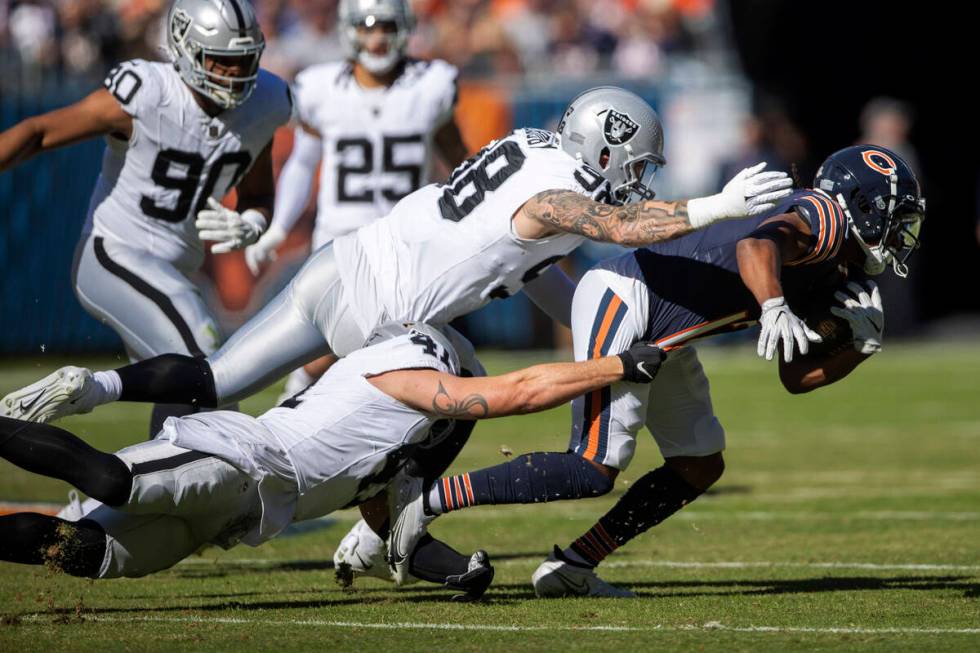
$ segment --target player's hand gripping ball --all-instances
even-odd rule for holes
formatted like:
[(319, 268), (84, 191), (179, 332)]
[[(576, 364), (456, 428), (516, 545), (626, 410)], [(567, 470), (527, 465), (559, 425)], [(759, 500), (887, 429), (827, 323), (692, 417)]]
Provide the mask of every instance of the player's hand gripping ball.
[(617, 355), (622, 361), (624, 369), (623, 380), (635, 383), (650, 383), (656, 377), (662, 363), (668, 354), (655, 344), (650, 342), (639, 342), (634, 344), (625, 352)]

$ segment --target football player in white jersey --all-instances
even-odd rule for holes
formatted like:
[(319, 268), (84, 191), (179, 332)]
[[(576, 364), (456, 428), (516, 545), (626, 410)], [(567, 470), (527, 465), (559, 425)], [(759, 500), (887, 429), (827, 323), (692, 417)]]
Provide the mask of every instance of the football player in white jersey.
[[(227, 410), (169, 419), (159, 437), (112, 454), (95, 450), (75, 436), (56, 427), (0, 417), (0, 456), (24, 469), (69, 482), (90, 496), (81, 519), (69, 521), (30, 512), (0, 517), (0, 559), (18, 563), (51, 565), (73, 575), (94, 578), (138, 577), (169, 568), (207, 543), (229, 548), (240, 542), (256, 546), (276, 536), (291, 522), (312, 519), (381, 494), (438, 418), (472, 420), (541, 411), (617, 381), (651, 382), (662, 359), (661, 349), (643, 342), (616, 356), (580, 362), (540, 365), (496, 377), (462, 378), (458, 357), (448, 339), (428, 325), (398, 322), (384, 325), (369, 338), (366, 346), (335, 365), (315, 384), (289, 402), (256, 418)], [(398, 554), (403, 580), (421, 578), (467, 592), (464, 598), (476, 598), (488, 587), (493, 573), (484, 551), (467, 558), (428, 536)], [(375, 527), (383, 531), (386, 514)]]
[[(111, 70), (102, 88), (74, 105), (28, 119), (0, 133), (0, 172), (34, 155), (96, 136), (106, 136), (107, 146), (74, 261), (72, 283), (85, 310), (118, 332), (132, 361), (172, 352), (203, 358), (217, 350), (220, 342), (214, 319), (189, 275), (199, 268), (205, 255), (202, 240), (218, 241), (211, 251), (219, 253), (243, 247), (258, 239), (271, 213), (274, 192), (270, 152), (273, 132), (291, 117), (291, 99), (286, 83), (258, 67), (265, 41), (250, 3), (245, 0), (175, 0), (166, 19), (170, 63), (129, 60)], [(156, 405), (151, 426), (151, 436), (167, 415), (193, 411), (193, 407)], [(216, 201), (236, 186), (239, 200), (235, 211), (221, 207)]]
[[(315, 226), (312, 241), (312, 250), (388, 214), (398, 200), (429, 182), (433, 149), (452, 170), (466, 158), (466, 149), (453, 116), (457, 93), (457, 69), (443, 60), (423, 61), (406, 58), (405, 49), (415, 21), (409, 0), (342, 0), (339, 7), (339, 29), (348, 57), (343, 61), (315, 65), (301, 72), (293, 84), (298, 120), (292, 152), (278, 179), (273, 221), (260, 240), (246, 249), (246, 262), (256, 276), (263, 264), (270, 260), (306, 207), (317, 166), (321, 162)], [(289, 376), (285, 392), (287, 397), (304, 388), (319, 376), (334, 357), (326, 357), (297, 370)]]
[[(113, 401), (162, 401), (214, 407), (244, 398), (314, 357), (330, 353), (342, 356), (354, 351), (379, 324), (392, 320), (421, 320), (440, 325), (523, 289), (558, 322), (569, 324), (573, 286), (552, 264), (588, 238), (634, 246), (676, 238), (718, 221), (763, 213), (790, 193), (791, 180), (782, 172), (762, 172), (761, 165), (738, 173), (718, 195), (687, 201), (653, 200), (652, 179), (663, 160), (661, 123), (652, 108), (633, 93), (614, 87), (598, 87), (576, 97), (565, 113), (587, 117), (559, 124), (559, 133), (524, 128), (488, 145), (455, 170), (446, 184), (426, 186), (399, 201), (392, 213), (318, 250), (274, 300), (240, 329), (219, 351), (204, 360), (172, 353), (106, 372), (67, 367), (2, 399), (0, 409), (8, 416), (45, 422)], [(446, 439), (448, 444), (415, 459), (417, 476), (434, 481), (451, 462), (467, 438)], [(470, 349), (459, 351), (464, 370), (481, 370)]]

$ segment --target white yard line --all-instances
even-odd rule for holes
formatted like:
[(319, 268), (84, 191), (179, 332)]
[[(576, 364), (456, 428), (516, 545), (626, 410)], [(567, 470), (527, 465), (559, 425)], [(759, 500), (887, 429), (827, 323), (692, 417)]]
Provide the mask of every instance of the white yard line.
[[(778, 561), (691, 561), (641, 560), (616, 560), (602, 563), (602, 568), (654, 567), (687, 569), (750, 569), (763, 568), (836, 569), (853, 569), (887, 571), (980, 572), (980, 565), (967, 565), (932, 563), (880, 563), (829, 561), (824, 562)], [(178, 565), (223, 565), (246, 567), (258, 567), (290, 563), (289, 559), (251, 558), (213, 558), (195, 557), (183, 560)], [(543, 556), (527, 556), (492, 562), (495, 566), (509, 566), (524, 565), (544, 557)]]
[(808, 562), (742, 561), (693, 562), (683, 561), (636, 560), (624, 560), (603, 563), (603, 567), (613, 568), (624, 567), (706, 568), (733, 569), (768, 568), (836, 569), (855, 569), (889, 571), (960, 571), (975, 572), (980, 571), (980, 565), (928, 564), (899, 564), (852, 562)]
[[(391, 630), (426, 630), (504, 632), (548, 632), (553, 631), (576, 632), (679, 632), (720, 631), (752, 633), (861, 634), (923, 634), (927, 635), (980, 634), (980, 628), (919, 628), (887, 627), (883, 628), (846, 626), (841, 627), (775, 626), (733, 626), (715, 622), (708, 622), (702, 625), (596, 626), (576, 626), (554, 625), (527, 626), (511, 625), (407, 622), (380, 623), (310, 619), (287, 619), (279, 620), (226, 617), (199, 617), (195, 616), (173, 617), (140, 616), (128, 617), (92, 615), (83, 615), (85, 621), (104, 623), (191, 623), (235, 625), (303, 626), (333, 628)], [(29, 623), (45, 623), (51, 616), (35, 614), (24, 618)]]

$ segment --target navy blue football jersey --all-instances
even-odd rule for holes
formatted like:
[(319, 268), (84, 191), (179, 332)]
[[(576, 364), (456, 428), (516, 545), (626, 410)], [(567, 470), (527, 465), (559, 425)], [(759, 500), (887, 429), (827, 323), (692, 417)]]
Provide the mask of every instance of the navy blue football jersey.
[(840, 206), (828, 196), (816, 190), (802, 190), (794, 193), (771, 212), (754, 218), (719, 223), (685, 237), (639, 249), (634, 253), (650, 295), (649, 322), (645, 339), (657, 341), (661, 346), (676, 346), (694, 339), (749, 327), (759, 319), (760, 307), (739, 276), (736, 252), (737, 242), (753, 234), (768, 217), (794, 211), (811, 225), (809, 251), (798, 261), (784, 266), (781, 273), (784, 295), (793, 310), (803, 317), (818, 304), (828, 305), (833, 293), (847, 276), (847, 269), (837, 257), (848, 235), (846, 219)]

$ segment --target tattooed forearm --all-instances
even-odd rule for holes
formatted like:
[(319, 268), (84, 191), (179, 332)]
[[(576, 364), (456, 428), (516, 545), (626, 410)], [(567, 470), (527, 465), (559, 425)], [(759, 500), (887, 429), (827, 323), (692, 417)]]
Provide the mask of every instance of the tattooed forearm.
[(651, 200), (617, 206), (606, 205), (592, 200), (576, 192), (564, 190), (549, 190), (538, 194), (526, 203), (524, 208), (530, 216), (565, 232), (580, 234), (592, 240), (617, 243), (628, 246), (640, 246), (665, 241), (691, 233), (694, 229), (689, 222), (686, 201), (675, 202)]
[(447, 417), (460, 417), (474, 419), (479, 419), (487, 416), (489, 412), (488, 402), (481, 394), (472, 394), (460, 400), (455, 399), (451, 397), (441, 382), (439, 382), (438, 389), (432, 400), (432, 412)]

